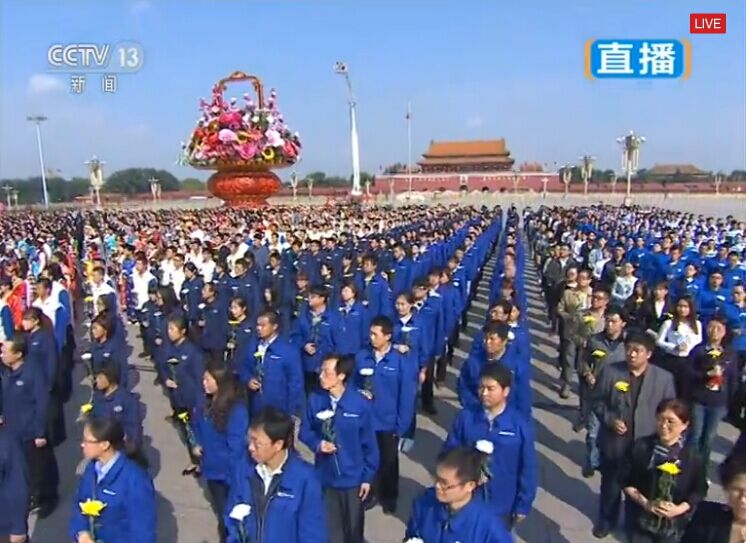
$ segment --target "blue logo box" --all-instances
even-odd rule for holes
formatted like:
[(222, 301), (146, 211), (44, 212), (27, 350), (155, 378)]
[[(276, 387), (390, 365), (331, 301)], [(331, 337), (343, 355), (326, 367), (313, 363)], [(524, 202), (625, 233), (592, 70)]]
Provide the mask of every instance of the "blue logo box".
[(632, 78), (655, 79), (665, 79), (688, 78), (690, 71), (690, 43), (686, 40), (664, 39), (591, 39), (586, 42), (585, 51), (585, 75), (590, 79), (627, 79)]

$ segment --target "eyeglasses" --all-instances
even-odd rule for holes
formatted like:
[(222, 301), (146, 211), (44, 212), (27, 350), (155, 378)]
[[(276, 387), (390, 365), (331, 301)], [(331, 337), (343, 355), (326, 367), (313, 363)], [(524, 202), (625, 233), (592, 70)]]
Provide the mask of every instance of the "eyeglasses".
[(442, 490), (446, 492), (452, 490), (456, 488), (464, 485), (466, 483), (457, 483), (449, 485), (445, 482), (443, 480), (437, 479), (434, 481), (434, 485)]

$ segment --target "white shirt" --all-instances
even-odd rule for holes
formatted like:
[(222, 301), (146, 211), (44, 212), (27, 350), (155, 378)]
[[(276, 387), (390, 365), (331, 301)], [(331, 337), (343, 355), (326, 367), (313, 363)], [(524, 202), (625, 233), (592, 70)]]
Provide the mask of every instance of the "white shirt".
[(265, 496), (269, 490), (273, 477), (282, 473), (283, 472), (283, 468), (287, 461), (289, 457), (288, 451), (285, 451), (285, 458), (278, 468), (272, 472), (265, 464), (257, 464), (255, 468), (257, 473), (261, 479), (264, 485)]
[(44, 301), (37, 297), (32, 306), (40, 309), (51, 321), (53, 326), (55, 325), (56, 321), (56, 312), (60, 305), (55, 298), (50, 295)]
[(174, 269), (172, 261), (165, 259), (161, 261), (160, 266), (162, 273), (161, 286), (168, 286), (171, 282), (171, 275)]
[[(662, 325), (658, 333), (657, 343), (666, 353), (681, 357), (687, 357), (693, 348), (702, 342), (702, 324), (697, 320), (697, 330), (693, 330), (690, 325), (684, 322), (679, 323), (674, 329), (674, 320), (666, 320)], [(684, 351), (677, 350), (680, 344), (684, 345)]]
[(216, 265), (213, 259), (208, 261), (203, 261), (201, 267), (201, 272), (204, 282), (208, 283), (212, 282), (215, 270)]
[(104, 280), (100, 285), (96, 285), (95, 283), (91, 282), (91, 293), (93, 300), (93, 308), (97, 307), (98, 299), (102, 296), (106, 296), (112, 294), (116, 294), (115, 290)]
[(171, 283), (175, 292), (177, 298), (181, 301), (181, 294), (182, 286), (185, 280), (186, 280), (183, 268), (179, 269), (174, 269), (171, 273)]
[(133, 292), (136, 297), (136, 307), (138, 310), (142, 308), (149, 298), (148, 287), (149, 283), (155, 279), (151, 272), (147, 270), (142, 275), (135, 270), (132, 275), (133, 285)]

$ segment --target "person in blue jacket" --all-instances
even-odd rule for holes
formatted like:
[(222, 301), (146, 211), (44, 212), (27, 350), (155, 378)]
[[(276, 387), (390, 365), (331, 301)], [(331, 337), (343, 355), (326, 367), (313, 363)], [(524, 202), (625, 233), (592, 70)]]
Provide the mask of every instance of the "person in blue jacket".
[[(128, 457), (124, 449), (124, 432), (119, 422), (109, 419), (91, 419), (85, 425), (81, 444), (84, 457), (89, 461), (79, 482), (72, 506), (69, 535), (77, 543), (156, 543), (156, 506), (153, 482), (147, 472)], [(86, 503), (89, 507), (98, 505), (100, 511), (97, 517), (86, 516), (84, 509)]]
[(489, 362), (501, 362), (513, 373), (513, 393), (510, 398), (510, 404), (526, 416), (530, 415), (531, 405), (530, 374), (530, 364), (527, 354), (519, 351), (517, 343), (510, 341), (509, 337), (511, 332), (509, 324), (499, 322), (489, 322), (484, 329), (484, 351), (471, 354), (463, 364), (457, 383), (457, 390), (459, 401), (464, 408), (478, 406), (480, 402), (479, 396), (480, 376), (482, 367)]
[(205, 371), (202, 384), (206, 399), (196, 407), (192, 421), (196, 442), (192, 444), (194, 457), (199, 459), (201, 474), (206, 481), (212, 508), (218, 519), (218, 531), (221, 543), (225, 542), (227, 535), (224, 524), (225, 510), (232, 467), (245, 460), (247, 434), (249, 422), (245, 396), (239, 383), (229, 368), (221, 364), (209, 365)]
[(339, 313), (336, 309), (328, 306), (329, 291), (322, 286), (315, 286), (310, 289), (308, 299), (308, 306), (303, 310), (295, 321), (291, 335), (291, 340), (301, 351), (306, 391), (310, 393), (318, 384), (318, 374), (322, 358), (337, 350), (337, 339), (339, 332)]
[(412, 290), (416, 317), (425, 322), (420, 323), (423, 328), (429, 330), (427, 346), (427, 359), (425, 377), (421, 387), (421, 395), (422, 407), (425, 412), (431, 415), (437, 414), (437, 410), (434, 405), (434, 373), (439, 344), (445, 346), (445, 337), (444, 320), (442, 316), (442, 309), (439, 296), (429, 296), (429, 282), (427, 278), (421, 278), (415, 282)]
[(3, 346), (2, 353), (3, 368), (0, 381), (2, 385), (2, 410), (4, 417), (4, 424), (21, 442), (30, 474), (31, 511), (39, 510), (38, 517), (43, 518), (51, 514), (57, 505), (59, 477), (58, 467), (50, 437), (50, 394), (46, 377), (42, 368), (28, 357), (28, 340), (22, 335), (17, 335)]
[(142, 451), (143, 432), (141, 411), (137, 397), (119, 385), (119, 368), (115, 362), (110, 362), (94, 370), (95, 388), (92, 399), (92, 408), (87, 418), (100, 419), (108, 418), (118, 421), (122, 426), (125, 436), (125, 447), (129, 455), (144, 467), (147, 463)]
[(512, 543), (513, 538), (507, 528), (489, 511), (489, 505), (480, 500), (477, 495), (479, 482), (482, 476), (482, 456), (474, 448), (456, 447), (439, 456), (436, 472), (435, 486), (428, 489), (414, 501), (405, 535), (405, 539), (418, 539), (425, 543)]
[(399, 439), (409, 428), (414, 414), (416, 383), (406, 357), (396, 350), (392, 344), (393, 326), (389, 317), (375, 317), (370, 325), (370, 346), (356, 354), (356, 385), (373, 403), (373, 426), (376, 433), (380, 457), (379, 468), (375, 483), (375, 494), (382, 507), (385, 514), (395, 514), (398, 497), (399, 469), (398, 449)]
[(248, 388), (250, 395), (250, 405), (253, 414), (268, 406), (272, 406), (294, 417), (300, 417), (304, 394), (302, 365), (297, 346), (291, 343), (279, 333), (279, 316), (274, 312), (269, 311), (259, 315), (257, 322), (257, 332), (258, 340), (255, 344), (255, 351), (250, 353), (244, 364), (241, 375), (241, 380)]
[(339, 354), (354, 356), (364, 345), (367, 340), (367, 336), (368, 332), (365, 328), (366, 318), (366, 308), (357, 300), (358, 294), (357, 287), (354, 281), (348, 279), (343, 281), (340, 293), (341, 302), (339, 308), (339, 333), (337, 334), (336, 349)]
[(718, 268), (710, 272), (706, 288), (700, 289), (697, 300), (697, 307), (701, 318), (704, 324), (717, 313), (722, 312), (726, 304), (731, 298), (731, 293), (723, 287), (724, 280), (722, 271)]
[(389, 271), (389, 282), (393, 296), (396, 297), (403, 293), (409, 292), (414, 278), (412, 271), (413, 268), (411, 259), (408, 257), (405, 248), (398, 243), (393, 246), (393, 258), (392, 267)]
[(260, 311), (262, 306), (261, 302), (260, 287), (259, 281), (255, 274), (248, 270), (254, 258), (249, 255), (235, 261), (235, 277), (230, 284), (233, 291), (231, 297), (239, 297), (244, 300), (249, 310), (248, 315), (257, 315)]
[(196, 324), (199, 319), (200, 313), (199, 305), (202, 301), (202, 289), (204, 282), (198, 274), (198, 270), (193, 262), (187, 262), (184, 266), (184, 271), (185, 279), (181, 287), (180, 299), (185, 316), (186, 315), (190, 325)]
[(538, 481), (536, 456), (532, 423), (507, 403), (513, 379), (510, 369), (500, 362), (486, 364), (480, 373), (480, 406), (465, 408), (458, 414), (445, 442), (444, 451), (459, 446), (477, 448), (485, 455), (489, 466), (488, 480), (481, 489), (482, 496), (492, 513), (502, 519), (509, 528), (521, 521), (529, 514), (536, 496)]
[(362, 269), (356, 280), (361, 302), (367, 311), (366, 315), (369, 321), (366, 324), (366, 329), (375, 317), (382, 315), (388, 316), (391, 312), (390, 293), (389, 285), (379, 272), (377, 272), (378, 263), (378, 259), (375, 255), (369, 254), (363, 257), (362, 262)]
[(315, 467), (323, 486), (329, 531), (329, 543), (358, 543), (364, 541), (364, 503), (371, 491), (371, 486), (378, 468), (379, 457), (376, 436), (372, 423), (372, 404), (359, 390), (347, 386), (348, 380), (354, 378), (355, 358), (333, 354), (326, 357), (322, 363), (320, 375), (320, 390), (313, 392), (308, 398), (301, 427), (300, 438), (315, 454)]
[[(21, 444), (17, 437), (6, 427), (0, 422), (0, 501), (3, 505), (0, 509), (0, 539), (14, 543), (26, 543), (28, 528), (29, 482), (28, 469)], [(0, 401), (0, 421), (3, 417), (2, 410), (2, 401)]]
[(295, 424), (291, 417), (279, 410), (269, 407), (256, 414), (252, 419), (248, 435), (248, 449), (250, 457), (237, 463), (232, 475), (226, 508), (225, 524), (228, 534), (227, 543), (328, 543), (329, 539), (322, 488), (314, 467), (302, 460), (293, 447)]
[(202, 303), (199, 304), (197, 325), (200, 332), (200, 344), (207, 354), (208, 360), (214, 363), (223, 362), (230, 331), (228, 321), (228, 307), (217, 297), (217, 289), (214, 283), (207, 283), (202, 286)]
[(118, 373), (117, 380), (124, 388), (128, 388), (128, 380), (129, 366), (124, 352), (121, 346), (111, 335), (114, 324), (108, 316), (100, 314), (93, 319), (91, 326), (91, 364), (94, 374), (105, 365), (111, 363), (115, 364)]
[(172, 407), (175, 415), (185, 411), (190, 412), (198, 405), (202, 397), (201, 384), (205, 365), (203, 352), (187, 339), (188, 327), (185, 315), (178, 313), (171, 315), (168, 319), (167, 332), (172, 345), (168, 355), (168, 374), (164, 384), (169, 391)]

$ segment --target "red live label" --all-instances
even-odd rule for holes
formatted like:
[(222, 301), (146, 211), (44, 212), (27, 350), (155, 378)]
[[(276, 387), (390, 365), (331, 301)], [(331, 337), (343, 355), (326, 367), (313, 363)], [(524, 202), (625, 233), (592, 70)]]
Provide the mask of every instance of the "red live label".
[(690, 13), (690, 33), (695, 34), (715, 34), (726, 33), (726, 13), (721, 13), (717, 14), (713, 13)]

